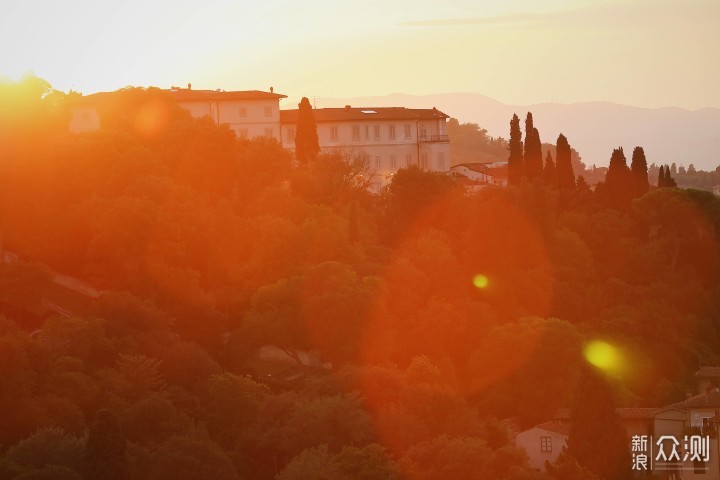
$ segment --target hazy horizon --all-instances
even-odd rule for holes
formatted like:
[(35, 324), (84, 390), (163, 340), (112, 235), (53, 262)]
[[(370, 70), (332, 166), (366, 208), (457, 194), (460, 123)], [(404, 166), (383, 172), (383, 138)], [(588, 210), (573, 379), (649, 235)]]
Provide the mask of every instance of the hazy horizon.
[(49, 81), (57, 90), (82, 92), (111, 91), (128, 85), (165, 87), (192, 85), (198, 89), (267, 90), (270, 86), (292, 98), (379, 96), (399, 92), (416, 95), (462, 92), (484, 95), (508, 104), (527, 105), (553, 103), (608, 102), (645, 108), (675, 107), (689, 109), (720, 108), (720, 64), (706, 60), (712, 45), (720, 45), (720, 4), (711, 0), (674, 1), (548, 0), (540, 4), (526, 0), (473, 2), (460, 0), (439, 5), (430, 1), (371, 2), (360, 5), (338, 4), (317, 0), (298, 5), (286, 0), (250, 5), (224, 0), (211, 0), (201, 7), (191, 2), (175, 2), (171, 10), (159, 4), (131, 0), (122, 4), (76, 0), (66, 4), (49, 4), (40, 10), (31, 2), (8, 0), (0, 26), (0, 42), (18, 46), (0, 58), (0, 74), (15, 80), (29, 71)]

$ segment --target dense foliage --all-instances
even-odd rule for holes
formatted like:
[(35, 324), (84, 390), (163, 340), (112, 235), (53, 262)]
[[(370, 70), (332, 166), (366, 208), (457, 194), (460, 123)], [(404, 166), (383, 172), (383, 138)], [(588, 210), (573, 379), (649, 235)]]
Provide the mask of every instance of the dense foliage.
[[(720, 200), (704, 192), (662, 188), (630, 200), (623, 209), (581, 185), (563, 202), (558, 188), (541, 180), (468, 195), (448, 177), (413, 168), (400, 171), (380, 197), (368, 194), (352, 164), (323, 156), (299, 168), (278, 144), (267, 139), (237, 140), (228, 128), (193, 118), (165, 103), (159, 91), (128, 88), (121, 110), (105, 111), (101, 131), (72, 135), (48, 119), (38, 135), (29, 121), (24, 135), (3, 133), (0, 149), (0, 223), (4, 248), (19, 255), (20, 262), (0, 264), (0, 408), (2, 412), (0, 478), (104, 478), (151, 479), (171, 478), (270, 479), (549, 479), (586, 469), (564, 456), (548, 475), (531, 471), (496, 419), (514, 418), (521, 428), (552, 418), (557, 408), (572, 406), (577, 390), (589, 392), (581, 352), (586, 340), (602, 338), (625, 351), (626, 368), (614, 373), (613, 391), (597, 390), (624, 406), (657, 406), (681, 398), (698, 362), (714, 364), (720, 357), (720, 296), (718, 243)], [(66, 312), (38, 318), (34, 313), (55, 286), (49, 268), (89, 282), (105, 293), (83, 302), (67, 297)], [(62, 115), (51, 96), (42, 94), (36, 114), (42, 119)], [(158, 120), (150, 136), (129, 120), (140, 111)], [(272, 345), (289, 360), (283, 363), (258, 355), (259, 349)], [(557, 154), (558, 177), (568, 161), (568, 147)], [(592, 468), (598, 458), (577, 458)]]

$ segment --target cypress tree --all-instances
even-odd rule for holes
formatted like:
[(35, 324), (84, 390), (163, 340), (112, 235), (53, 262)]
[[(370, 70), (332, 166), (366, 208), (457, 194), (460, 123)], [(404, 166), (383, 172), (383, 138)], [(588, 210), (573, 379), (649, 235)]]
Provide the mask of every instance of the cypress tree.
[(661, 165), (659, 169), (657, 185), (658, 188), (664, 188), (667, 186), (666, 183), (664, 171), (664, 166)]
[(543, 164), (541, 144), (539, 133), (534, 126), (532, 113), (528, 112), (525, 123), (525, 132), (526, 136), (524, 157), (525, 167), (525, 174), (529, 180), (542, 177), (543, 168)]
[(524, 175), (523, 145), (522, 138), (522, 133), (520, 127), (520, 121), (518, 116), (514, 114), (510, 123), (510, 132), (508, 166), (508, 180), (511, 185), (518, 185)]
[(605, 180), (608, 198), (611, 206), (620, 210), (627, 210), (634, 193), (634, 186), (631, 172), (627, 165), (626, 158), (621, 146), (613, 151)]
[(127, 443), (116, 417), (113, 413), (107, 410), (101, 410), (96, 414), (96, 419), (89, 431), (85, 449), (85, 456), (88, 480), (122, 480), (127, 478), (127, 459), (126, 455)]
[(295, 151), (296, 159), (302, 164), (307, 164), (308, 161), (313, 159), (319, 154), (320, 150), (316, 124), (312, 107), (307, 97), (303, 97), (299, 104), (298, 117), (295, 138)]
[(571, 149), (566, 137), (562, 134), (560, 134), (557, 140), (556, 149), (556, 166), (558, 187), (562, 190), (575, 190), (576, 186), (575, 178), (571, 161)]
[(677, 174), (677, 168), (676, 163), (672, 162), (670, 170), (671, 174)]
[(546, 156), (545, 163), (543, 171), (543, 178), (546, 185), (555, 187), (557, 184), (556, 166), (551, 154), (549, 150)]
[(671, 175), (669, 167), (665, 164), (665, 187), (670, 188), (676, 188), (677, 184), (675, 180)]
[(644, 148), (637, 146), (633, 151), (631, 163), (631, 169), (635, 191), (635, 196), (638, 197), (642, 196), (649, 191), (649, 187), (647, 161), (644, 152)]
[(631, 473), (631, 459), (625, 431), (615, 411), (615, 402), (611, 387), (602, 375), (588, 366), (584, 368), (579, 381), (571, 412), (571, 422), (567, 445), (567, 453), (581, 465), (605, 480), (617, 480), (629, 478)]

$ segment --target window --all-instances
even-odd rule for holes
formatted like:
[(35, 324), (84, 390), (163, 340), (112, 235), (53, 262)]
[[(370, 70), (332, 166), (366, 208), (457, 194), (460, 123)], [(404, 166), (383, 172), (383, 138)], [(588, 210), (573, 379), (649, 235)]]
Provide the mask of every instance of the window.
[(247, 116), (246, 107), (239, 107), (239, 112), (238, 112), (240, 117), (245, 117)]
[(404, 127), (404, 135), (406, 139), (411, 139), (412, 137), (412, 135), (411, 124), (405, 124)]
[(377, 155), (376, 157), (375, 155), (375, 167), (376, 169), (380, 169), (381, 167), (381, 156)]
[(412, 164), (412, 154), (407, 154), (406, 157), (406, 167), (410, 167)]
[(365, 168), (370, 168), (370, 162), (369, 155), (365, 154), (362, 154), (362, 158), (363, 164)]
[(427, 168), (428, 160), (427, 156), (428, 157), (427, 153), (422, 153), (421, 158), (422, 163), (421, 164), (422, 168)]
[(421, 140), (425, 140), (426, 138), (427, 132), (425, 127), (423, 126), (420, 127), (419, 136)]
[(380, 138), (380, 127), (379, 125), (374, 127), (374, 138), (375, 140), (379, 140)]
[(239, 138), (242, 139), (247, 139), (248, 137), (248, 129), (246, 128), (243, 128), (239, 129)]
[(365, 140), (369, 140), (370, 137), (369, 132), (369, 126), (366, 125), (365, 128)]
[(394, 125), (390, 125), (389, 128), (389, 139), (394, 140), (396, 139), (395, 127)]
[(268, 116), (272, 116), (272, 107), (265, 107), (264, 112), (265, 116), (270, 117)]
[(355, 141), (359, 141), (360, 139), (360, 126), (356, 125), (353, 125), (352, 128), (352, 140)]
[(265, 128), (265, 136), (268, 138), (272, 138), (274, 137), (273, 130), (272, 128)]
[(338, 141), (339, 138), (338, 133), (338, 127), (334, 126), (332, 127), (331, 128), (331, 140), (334, 141)]
[(294, 142), (295, 140), (295, 128), (289, 128), (287, 132), (287, 138), (289, 142)]
[(395, 156), (394, 154), (390, 156), (390, 166), (392, 169), (396, 169), (397, 168), (396, 155)]
[(438, 169), (443, 170), (445, 167), (445, 157), (444, 152), (439, 152), (438, 155)]
[(540, 437), (541, 447), (541, 452), (545, 453), (549, 453), (552, 452), (552, 437), (548, 436), (542, 436)]

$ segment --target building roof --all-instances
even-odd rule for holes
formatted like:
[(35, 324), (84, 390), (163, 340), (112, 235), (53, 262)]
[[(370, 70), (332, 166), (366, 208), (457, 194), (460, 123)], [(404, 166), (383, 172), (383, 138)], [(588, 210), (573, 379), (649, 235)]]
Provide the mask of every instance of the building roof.
[(533, 428), (536, 428), (551, 432), (556, 433), (567, 436), (569, 435), (569, 426), (565, 425), (552, 421), (537, 425)]
[(675, 409), (706, 408), (711, 408), (720, 409), (720, 390), (716, 388), (708, 392), (697, 395), (680, 402), (675, 403), (663, 408), (662, 410)]
[[(174, 87), (170, 89), (157, 89), (158, 91), (167, 92), (178, 102), (209, 101), (255, 100), (269, 100), (286, 98), (286, 95), (256, 90), (240, 91), (208, 90), (195, 90)], [(99, 92), (97, 93), (70, 98), (70, 104), (92, 104), (104, 101), (117, 92)]]
[(464, 163), (456, 165), (450, 168), (464, 167), (470, 170), (480, 173), (495, 177), (508, 177), (508, 166), (507, 162), (494, 162), (492, 163)]
[(720, 378), (720, 367), (702, 366), (695, 374), (696, 377), (701, 378)]
[[(655, 412), (659, 410), (658, 408), (638, 408), (616, 408), (615, 411), (619, 418), (624, 419), (647, 419), (651, 418)], [(553, 420), (570, 420), (570, 409), (566, 408), (558, 409)]]
[[(330, 122), (363, 121), (392, 120), (421, 120), (444, 119), (449, 118), (449, 116), (435, 108), (429, 109), (413, 109), (402, 107), (367, 107), (363, 108), (349, 107), (342, 108), (322, 108), (313, 110), (315, 123)], [(280, 118), (282, 123), (297, 123), (299, 109), (293, 109), (291, 110), (280, 110)]]
[(227, 101), (232, 100), (272, 100), (276, 99), (287, 98), (286, 95), (256, 90), (240, 91), (208, 90), (201, 90), (179, 89), (180, 88), (167, 90), (179, 101), (207, 101), (212, 100), (214, 101), (223, 100)]

